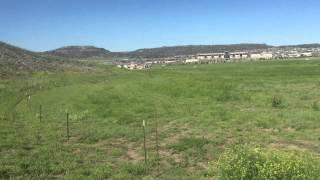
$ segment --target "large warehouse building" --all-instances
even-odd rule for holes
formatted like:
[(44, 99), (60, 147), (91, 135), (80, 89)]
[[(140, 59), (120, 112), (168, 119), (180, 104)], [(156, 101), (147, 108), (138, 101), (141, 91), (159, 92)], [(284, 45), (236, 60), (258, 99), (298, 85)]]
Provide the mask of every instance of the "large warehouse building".
[(225, 52), (223, 53), (213, 53), (197, 54), (196, 59), (201, 60), (215, 60), (219, 59), (228, 60), (247, 59), (272, 59), (274, 54), (266, 52), (258, 53), (240, 52)]

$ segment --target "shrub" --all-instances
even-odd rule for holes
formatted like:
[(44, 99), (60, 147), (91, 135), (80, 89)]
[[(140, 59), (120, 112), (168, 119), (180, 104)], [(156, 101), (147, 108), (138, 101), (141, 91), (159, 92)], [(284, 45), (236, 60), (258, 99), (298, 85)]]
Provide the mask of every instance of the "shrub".
[(215, 171), (218, 179), (275, 179), (317, 179), (320, 175), (320, 160), (307, 153), (304, 154), (296, 152), (285, 152), (274, 150), (273, 151), (265, 149), (256, 148), (254, 149), (244, 145), (242, 146), (238, 146), (226, 151), (220, 158), (218, 162), (215, 167), (216, 167)]
[(318, 111), (320, 110), (320, 106), (319, 106), (318, 102), (314, 101), (316, 102), (313, 102), (312, 107), (313, 110)]
[(272, 101), (272, 107), (276, 108), (281, 107), (281, 106), (283, 103), (283, 101), (281, 97), (279, 96), (273, 96)]

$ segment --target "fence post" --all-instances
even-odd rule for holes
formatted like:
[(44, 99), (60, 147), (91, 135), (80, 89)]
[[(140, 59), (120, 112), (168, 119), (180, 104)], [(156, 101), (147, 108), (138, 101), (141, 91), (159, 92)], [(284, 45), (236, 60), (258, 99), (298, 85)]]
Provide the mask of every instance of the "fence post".
[(147, 156), (146, 143), (146, 139), (145, 124), (145, 120), (143, 120), (142, 124), (143, 128), (144, 142), (144, 151), (145, 161), (145, 165), (147, 162)]
[(41, 124), (42, 118), (42, 105), (40, 103), (39, 112), (39, 120)]
[(69, 140), (69, 113), (67, 111), (67, 140)]
[(158, 131), (158, 118), (157, 109), (155, 113), (156, 129), (156, 149), (157, 153), (156, 151), (157, 155), (157, 176), (159, 176), (159, 175), (160, 171), (159, 173), (160, 167), (159, 168), (160, 162), (159, 146)]

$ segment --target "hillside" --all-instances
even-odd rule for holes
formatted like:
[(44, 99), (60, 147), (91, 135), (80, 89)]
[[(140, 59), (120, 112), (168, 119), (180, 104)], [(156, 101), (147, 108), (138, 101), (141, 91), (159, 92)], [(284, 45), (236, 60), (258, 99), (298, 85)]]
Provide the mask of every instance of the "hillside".
[(21, 60), (24, 59), (25, 63), (29, 62), (28, 59), (59, 59), (63, 58), (74, 59), (102, 58), (104, 59), (119, 58), (161, 58), (177, 56), (186, 55), (193, 55), (199, 53), (210, 53), (230, 51), (241, 51), (260, 50), (270, 48), (316, 48), (320, 47), (320, 44), (306, 44), (296, 45), (276, 46), (272, 46), (265, 44), (243, 44), (221, 45), (199, 45), (177, 46), (150, 48), (139, 49), (134, 51), (124, 52), (112, 52), (103, 48), (99, 48), (94, 46), (68, 46), (45, 52), (41, 53), (36, 53), (12, 46), (5, 43), (1, 43), (1, 59), (8, 59), (12, 58)]
[(51, 71), (62, 70), (66, 62), (61, 58), (55, 57), (41, 53), (32, 52), (3, 42), (0, 42), (0, 77), (9, 76), (13, 74), (18, 74), (21, 72), (44, 71)]
[(316, 43), (312, 43), (314, 44), (306, 44), (292, 45), (279, 46), (279, 48), (320, 48), (320, 44)]
[(271, 46), (264, 44), (236, 44), (232, 45), (198, 45), (178, 46), (151, 48), (139, 49), (134, 51), (126, 52), (111, 52), (103, 48), (99, 48), (92, 46), (68, 46), (45, 52), (47, 54), (61, 57), (74, 58), (81, 58), (79, 59), (96, 57), (111, 58), (118, 57), (141, 58), (161, 58), (177, 56), (182, 55), (191, 55), (199, 53), (219, 52), (230, 51), (238, 51), (258, 49), (265, 49), (273, 46)]
[(199, 53), (221, 52), (228, 51), (242, 51), (246, 50), (263, 49), (269, 48), (273, 46), (271, 46), (264, 44), (235, 44), (231, 45), (198, 45), (180, 46), (164, 47), (145, 49), (141, 49), (131, 52), (127, 53), (129, 57), (135, 57), (154, 58), (169, 57), (181, 55), (193, 55)]
[(46, 54), (63, 57), (70, 58), (80, 58), (99, 57), (105, 57), (109, 55), (110, 51), (107, 50), (103, 48), (99, 48), (92, 46), (68, 46), (60, 48), (54, 50), (45, 52)]
[(320, 44), (307, 44), (295, 45), (277, 46), (273, 46), (265, 44), (233, 44), (229, 45), (195, 45), (179, 46), (175, 46), (152, 48), (145, 48), (127, 52), (112, 52), (103, 48), (99, 48), (92, 46), (69, 46), (60, 48), (50, 51), (44, 52), (47, 54), (56, 56), (61, 57), (82, 59), (98, 57), (99, 58), (115, 58), (119, 57), (124, 58), (162, 58), (178, 56), (185, 55), (193, 55), (199, 53), (215, 53), (229, 51), (242, 51), (259, 50), (271, 48), (316, 48), (320, 47)]

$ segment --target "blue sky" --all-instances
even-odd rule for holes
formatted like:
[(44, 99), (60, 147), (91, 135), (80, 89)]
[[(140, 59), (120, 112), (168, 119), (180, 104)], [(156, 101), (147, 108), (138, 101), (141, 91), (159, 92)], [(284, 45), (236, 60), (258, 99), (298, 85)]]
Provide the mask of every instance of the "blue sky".
[(221, 44), (244, 43), (266, 43), (274, 45), (309, 43), (320, 43), (320, 37), (320, 0), (314, 0), (111, 0), (8, 0), (0, 0), (0, 40), (28, 49), (36, 51), (48, 50), (68, 45), (93, 45), (115, 51), (127, 51), (142, 48), (165, 46), (199, 44)]

